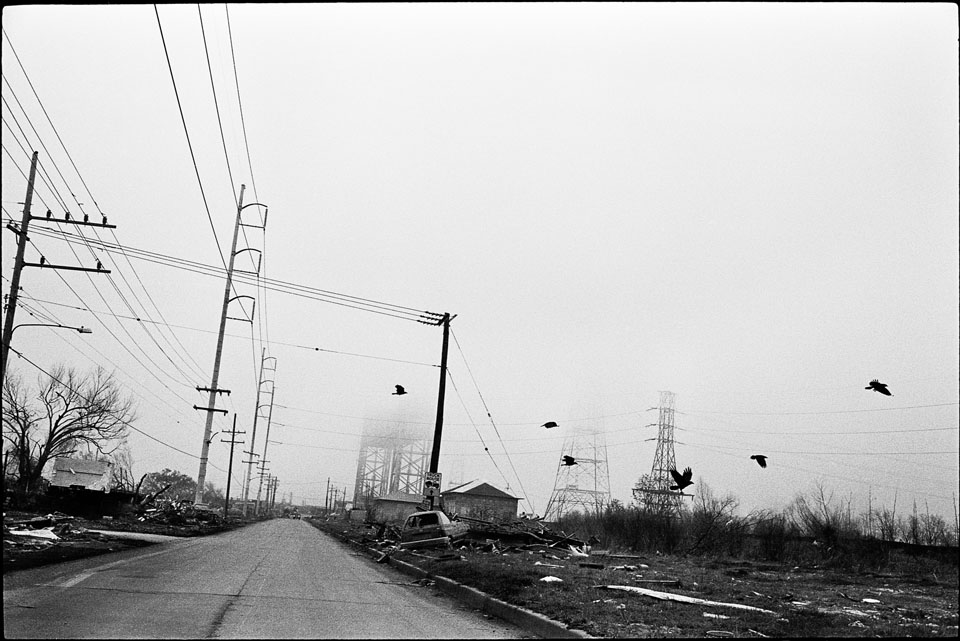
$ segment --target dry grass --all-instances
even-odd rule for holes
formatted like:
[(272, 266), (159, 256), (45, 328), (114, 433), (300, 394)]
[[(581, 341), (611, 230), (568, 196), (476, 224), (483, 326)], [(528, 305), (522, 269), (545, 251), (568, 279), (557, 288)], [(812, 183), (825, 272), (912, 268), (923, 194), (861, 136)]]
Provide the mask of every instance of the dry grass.
[[(499, 555), (463, 548), (455, 551), (463, 560), (437, 560), (451, 550), (418, 553), (394, 552), (394, 556), (436, 574), (469, 585), (507, 602), (531, 609), (595, 636), (615, 638), (717, 636), (782, 637), (958, 636), (958, 576), (956, 564), (935, 564), (907, 557), (891, 560), (884, 575), (809, 565), (802, 567), (729, 558), (644, 554), (635, 559), (615, 559), (594, 554), (588, 559), (550, 559), (538, 553), (515, 551)], [(770, 610), (775, 614), (724, 607), (663, 601), (630, 593), (600, 589), (598, 585), (632, 585), (719, 602), (740, 604)], [(333, 522), (321, 525), (349, 532), (357, 540), (370, 531), (359, 526)], [(679, 587), (651, 585), (648, 580), (679, 581)], [(604, 564), (603, 570), (579, 567), (581, 561)], [(560, 583), (548, 583), (538, 580), (547, 574), (564, 580)], [(613, 569), (621, 565), (635, 565), (637, 569)], [(564, 566), (547, 567), (536, 562)]]

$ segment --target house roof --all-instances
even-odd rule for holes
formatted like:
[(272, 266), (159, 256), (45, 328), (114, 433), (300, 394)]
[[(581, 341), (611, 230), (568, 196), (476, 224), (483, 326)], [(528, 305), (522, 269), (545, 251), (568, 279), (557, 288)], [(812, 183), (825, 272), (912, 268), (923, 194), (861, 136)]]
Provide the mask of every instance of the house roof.
[(507, 498), (519, 500), (519, 498), (494, 486), (490, 483), (482, 479), (478, 479), (467, 483), (447, 489), (442, 492), (443, 495), (456, 494), (467, 494), (477, 496), (487, 496), (503, 498)]
[(60, 457), (54, 461), (54, 472), (51, 481), (52, 486), (69, 487), (75, 485), (79, 485), (89, 489), (107, 489), (110, 484), (110, 470), (112, 463), (105, 461), (99, 461), (65, 458)]
[(419, 503), (425, 498), (421, 495), (402, 492), (398, 491), (394, 491), (374, 499), (376, 501), (390, 501), (408, 503)]

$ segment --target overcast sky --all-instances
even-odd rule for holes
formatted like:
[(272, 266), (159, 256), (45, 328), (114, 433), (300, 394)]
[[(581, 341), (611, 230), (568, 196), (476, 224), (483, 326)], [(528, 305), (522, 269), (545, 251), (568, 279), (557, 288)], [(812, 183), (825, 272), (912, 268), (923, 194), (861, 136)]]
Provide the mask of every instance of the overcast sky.
[[(137, 475), (169, 467), (197, 477), (207, 400), (196, 388), (210, 385), (237, 201), (268, 206), (267, 230), (259, 229), (263, 207), (245, 207), (239, 247), (261, 250), (262, 286), (238, 281), (230, 316), (254, 321), (228, 320), (219, 386), (227, 390), (213, 429), (229, 429), (234, 413), (250, 444), (261, 353), (275, 358), (274, 405), (267, 459), (284, 497), (322, 505), (328, 480), (352, 494), (361, 429), (380, 423), (434, 431), (442, 330), (382, 311), (406, 308), (453, 315), (440, 468), (445, 483), (482, 478), (525, 498), (519, 509), (543, 514), (557, 479), (558, 461), (577, 429), (604, 430), (611, 496), (629, 503), (636, 478), (652, 471), (660, 391), (676, 394), (676, 463), (694, 469), (694, 490), (739, 498), (741, 510), (778, 509), (822, 483), (837, 502), (933, 511), (953, 519), (958, 480), (958, 9), (952, 4), (715, 3), (349, 4), (18, 6), (3, 9), (3, 219), (20, 221), (32, 150), (41, 160), (32, 213), (109, 218), (113, 232), (32, 221), (27, 261), (111, 269), (110, 275), (25, 268), (16, 320), (91, 327), (93, 335), (34, 326), (17, 329), (9, 367), (30, 381), (56, 365), (112, 371), (139, 408), (130, 439)], [(229, 446), (214, 437), (207, 479), (225, 486)], [(14, 234), (4, 229), (2, 273), (7, 294), (13, 269)], [(891, 398), (863, 388), (874, 378), (890, 385)], [(252, 271), (256, 251), (236, 256), (237, 268)], [(767, 470), (748, 459), (757, 452), (770, 457)], [(90, 245), (63, 240), (82, 231)], [(264, 422), (259, 421), (256, 448), (262, 453)], [(240, 492), (238, 451), (232, 495)]]

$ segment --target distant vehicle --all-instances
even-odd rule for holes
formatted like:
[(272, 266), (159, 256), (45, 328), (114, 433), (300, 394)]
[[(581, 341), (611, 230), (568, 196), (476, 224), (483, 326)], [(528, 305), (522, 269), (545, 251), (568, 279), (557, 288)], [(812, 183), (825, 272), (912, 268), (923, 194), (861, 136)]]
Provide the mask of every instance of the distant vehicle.
[(443, 546), (466, 537), (469, 531), (469, 525), (460, 521), (451, 521), (442, 511), (436, 510), (418, 512), (408, 516), (402, 527), (400, 547), (406, 549)]

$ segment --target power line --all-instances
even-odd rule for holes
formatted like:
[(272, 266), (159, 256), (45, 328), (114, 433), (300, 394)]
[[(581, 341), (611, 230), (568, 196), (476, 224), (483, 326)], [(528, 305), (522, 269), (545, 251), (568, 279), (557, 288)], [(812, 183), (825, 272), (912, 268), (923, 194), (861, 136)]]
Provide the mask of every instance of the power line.
[[(263, 278), (262, 282), (266, 288), (291, 295), (394, 317), (426, 324), (436, 324), (436, 314), (411, 307), (345, 294), (285, 281)], [(185, 269), (191, 272), (220, 278), (225, 277), (223, 271), (219, 268), (188, 260), (125, 246), (125, 251), (133, 257), (158, 264)], [(63, 231), (43, 230), (49, 235), (57, 234), (69, 242), (81, 242), (76, 235)], [(237, 282), (250, 282), (251, 276), (243, 272), (238, 272), (234, 277)], [(120, 247), (99, 240), (100, 246), (108, 252)]]
[(170, 76), (178, 107), (192, 162), (203, 202), (220, 258), (225, 270), (227, 266), (212, 217), (200, 174), (185, 118), (182, 105), (177, 87), (167, 46), (164, 35), (157, 5), (154, 6), (158, 27)]
[(527, 494), (522, 484), (522, 480), (517, 472), (512, 460), (508, 454), (502, 438), (489, 410), (489, 409), (469, 366), (465, 358), (463, 351), (455, 334), (451, 331), (456, 345), (466, 368), (473, 382), (478, 395), (499, 441), (502, 447), (513, 472), (529, 506), (533, 513), (533, 507), (526, 495)]

